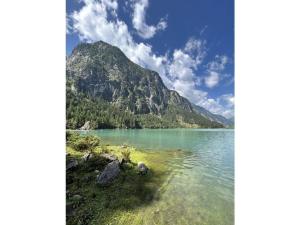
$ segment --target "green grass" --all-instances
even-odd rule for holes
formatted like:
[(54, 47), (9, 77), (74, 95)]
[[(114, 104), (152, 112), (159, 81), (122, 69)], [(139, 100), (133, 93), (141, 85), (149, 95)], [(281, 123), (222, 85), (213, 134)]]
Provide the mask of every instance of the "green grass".
[[(152, 152), (145, 152), (131, 148), (127, 150), (119, 146), (98, 146), (93, 150), (94, 156), (88, 162), (80, 163), (77, 168), (72, 171), (67, 171), (66, 177), (67, 187), (66, 204), (73, 206), (72, 213), (67, 215), (67, 225), (90, 224), (132, 224), (133, 218), (136, 224), (140, 224), (140, 221), (144, 218), (138, 218), (135, 213), (142, 209), (153, 202), (159, 199), (158, 191), (162, 184), (167, 174), (167, 166), (161, 161), (161, 157), (158, 153)], [(130, 151), (130, 162), (125, 164), (121, 169), (121, 172), (109, 187), (102, 187), (96, 184), (96, 175), (95, 170), (102, 171), (108, 162), (99, 156), (103, 152), (109, 152), (120, 158), (124, 157), (124, 151)], [(67, 146), (67, 161), (74, 158), (80, 161), (85, 152), (75, 150), (70, 143)], [(143, 162), (150, 168), (150, 172), (144, 176), (140, 176), (136, 168), (139, 161)], [(81, 199), (74, 199), (74, 195), (81, 195)]]

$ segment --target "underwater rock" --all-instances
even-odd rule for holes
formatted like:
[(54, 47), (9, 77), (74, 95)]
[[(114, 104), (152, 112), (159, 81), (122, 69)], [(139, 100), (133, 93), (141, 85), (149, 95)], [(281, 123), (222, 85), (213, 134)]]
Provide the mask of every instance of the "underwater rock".
[(138, 163), (137, 167), (139, 172), (141, 172), (139, 173), (143, 175), (147, 174), (148, 170), (149, 170), (147, 166), (142, 162), (138, 162)]
[(110, 162), (105, 168), (103, 172), (97, 176), (97, 183), (104, 186), (108, 185), (119, 175), (120, 171), (119, 162), (118, 160), (113, 160), (115, 161)]

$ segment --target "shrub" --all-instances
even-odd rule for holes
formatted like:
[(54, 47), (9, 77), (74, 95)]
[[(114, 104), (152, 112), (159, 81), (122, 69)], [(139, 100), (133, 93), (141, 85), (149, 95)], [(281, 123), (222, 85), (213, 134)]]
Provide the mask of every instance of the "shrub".
[(67, 144), (71, 144), (73, 142), (77, 141), (80, 137), (80, 135), (79, 134), (75, 132), (67, 131), (66, 134), (66, 138)]
[(110, 150), (106, 147), (108, 146), (102, 145), (101, 148), (101, 153), (110, 153)]
[(125, 161), (130, 161), (130, 156), (131, 152), (130, 149), (127, 148), (125, 149), (121, 152), (122, 156)]
[(72, 146), (75, 150), (80, 151), (91, 151), (91, 152), (97, 147), (100, 145), (100, 139), (94, 136), (84, 136), (79, 138), (75, 141), (72, 144)]

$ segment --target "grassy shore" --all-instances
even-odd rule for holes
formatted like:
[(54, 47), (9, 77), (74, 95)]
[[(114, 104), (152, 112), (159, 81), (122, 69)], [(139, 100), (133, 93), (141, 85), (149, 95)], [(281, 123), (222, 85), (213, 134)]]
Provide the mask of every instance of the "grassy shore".
[[(67, 225), (90, 224), (140, 224), (144, 218), (139, 218), (136, 213), (159, 199), (159, 195), (165, 179), (168, 173), (168, 169), (162, 156), (156, 152), (144, 151), (125, 146), (117, 146), (101, 145), (101, 140), (93, 138), (89, 140), (93, 144), (84, 145), (86, 140), (81, 136), (69, 133), (67, 136), (67, 157), (66, 155), (67, 164), (71, 160), (77, 160), (78, 166), (66, 172), (66, 184)], [(105, 167), (109, 162), (101, 156), (101, 153), (108, 153), (117, 156), (118, 160), (124, 157), (128, 151), (130, 160), (126, 163), (122, 164), (120, 173), (116, 179), (108, 186), (104, 187), (96, 183), (96, 177)], [(137, 166), (137, 162), (144, 162), (150, 170), (145, 176), (138, 173)], [(86, 162), (82, 158), (87, 151), (92, 152), (93, 157)], [(81, 147), (76, 146), (79, 142)]]

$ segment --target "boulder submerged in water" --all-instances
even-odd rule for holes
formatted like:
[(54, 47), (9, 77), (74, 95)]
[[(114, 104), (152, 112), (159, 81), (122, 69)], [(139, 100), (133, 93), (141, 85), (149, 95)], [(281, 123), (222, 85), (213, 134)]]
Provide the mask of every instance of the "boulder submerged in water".
[(102, 173), (97, 176), (97, 183), (103, 186), (107, 186), (108, 185), (119, 175), (120, 171), (120, 165), (118, 160), (113, 160), (115, 161), (110, 162), (104, 169)]
[(149, 169), (143, 162), (138, 162), (137, 168), (140, 174), (143, 175), (147, 174), (147, 173)]

